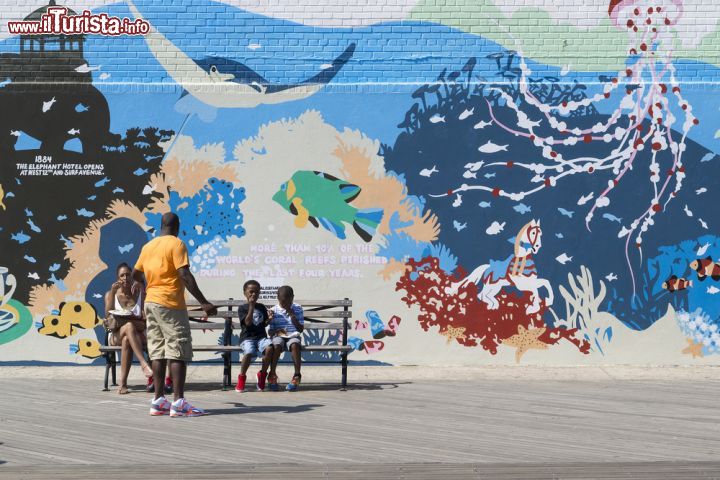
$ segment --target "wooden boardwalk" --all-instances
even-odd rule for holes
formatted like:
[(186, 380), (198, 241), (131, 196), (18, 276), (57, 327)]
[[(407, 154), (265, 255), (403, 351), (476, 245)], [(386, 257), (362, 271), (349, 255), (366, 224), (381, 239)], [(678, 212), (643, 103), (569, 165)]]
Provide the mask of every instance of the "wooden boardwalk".
[[(167, 478), (275, 478), (291, 474), (296, 478), (528, 478), (720, 478), (720, 381), (689, 379), (595, 379), (591, 381), (547, 379), (504, 379), (495, 377), (433, 380), (364, 381), (341, 393), (335, 384), (304, 384), (301, 392), (223, 392), (215, 382), (190, 383), (187, 398), (210, 412), (207, 417), (186, 419), (148, 417), (149, 395), (138, 390), (126, 396), (99, 391), (100, 378), (1, 378), (0, 410), (0, 478), (157, 478), (156, 463)], [(303, 377), (312, 378), (312, 367)]]

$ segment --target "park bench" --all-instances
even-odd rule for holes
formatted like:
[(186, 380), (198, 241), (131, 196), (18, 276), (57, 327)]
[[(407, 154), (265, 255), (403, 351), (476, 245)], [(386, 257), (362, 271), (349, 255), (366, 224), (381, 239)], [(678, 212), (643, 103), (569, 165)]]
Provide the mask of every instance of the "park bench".
[[(354, 349), (347, 342), (352, 301), (346, 298), (339, 300), (298, 300), (294, 302), (303, 307), (305, 319), (303, 337), (302, 351), (332, 354), (338, 352), (340, 359), (336, 361), (331, 360), (319, 361), (305, 359), (302, 363), (337, 363), (341, 365), (341, 385), (344, 390), (347, 385), (348, 354)], [(246, 300), (235, 300), (231, 298), (224, 300), (210, 300), (218, 309), (217, 314), (203, 321), (205, 314), (199, 308), (198, 303), (188, 303), (191, 330), (215, 331), (222, 335), (222, 344), (206, 345), (193, 341), (193, 352), (213, 352), (221, 355), (223, 366), (223, 388), (231, 387), (233, 383), (232, 372), (232, 353), (241, 351), (240, 345), (232, 345), (233, 331), (240, 328), (237, 307), (246, 303)], [(108, 345), (109, 332), (105, 333), (104, 345), (99, 348), (106, 361), (104, 380), (104, 391), (109, 390), (109, 377), (112, 376), (112, 385), (116, 386), (116, 368), (121, 347)], [(340, 344), (328, 345), (313, 343), (313, 340), (320, 340), (322, 331), (340, 331)]]

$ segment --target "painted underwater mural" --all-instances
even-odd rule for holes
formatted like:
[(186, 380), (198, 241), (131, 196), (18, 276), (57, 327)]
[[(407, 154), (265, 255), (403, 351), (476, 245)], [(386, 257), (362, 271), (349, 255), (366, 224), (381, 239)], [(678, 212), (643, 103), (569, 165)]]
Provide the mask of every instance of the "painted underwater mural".
[[(492, 2), (446, 1), (460, 12), (482, 10), (492, 24), (470, 25), (433, 13), (427, 1), (406, 0), (374, 17), (349, 1), (347, 23), (323, 14), (229, 1), (191, 0), (167, 11), (160, 0), (94, 2), (92, 11), (149, 23), (147, 35), (0, 35), (0, 53), (0, 259), (0, 363), (99, 363), (104, 298), (120, 262), (134, 263), (143, 244), (155, 236), (163, 212), (177, 212), (194, 273), (211, 298), (242, 297), (242, 282), (253, 277), (263, 285), (267, 304), (278, 286), (292, 284), (298, 298), (352, 298), (352, 361), (399, 364), (720, 364), (720, 218), (713, 197), (720, 193), (719, 66), (704, 46), (718, 31), (699, 33), (688, 26), (699, 0), (611, 0), (595, 12), (594, 24), (559, 28), (576, 17), (545, 0), (528, 0), (526, 7), (545, 11), (546, 34), (565, 32), (543, 48), (532, 42), (516, 13)], [(40, 19), (55, 1), (20, 12), (29, 21)], [(597, 63), (582, 44), (604, 36), (618, 41), (596, 46)], [(331, 332), (313, 340), (332, 344), (340, 338)], [(214, 344), (221, 332), (196, 333)], [(707, 16), (720, 15), (708, 2)]]

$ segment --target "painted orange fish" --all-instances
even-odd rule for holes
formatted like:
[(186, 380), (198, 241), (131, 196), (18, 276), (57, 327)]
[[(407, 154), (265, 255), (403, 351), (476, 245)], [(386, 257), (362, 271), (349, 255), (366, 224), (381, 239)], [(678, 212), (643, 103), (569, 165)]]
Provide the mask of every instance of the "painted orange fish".
[(662, 287), (670, 292), (680, 291), (692, 287), (692, 282), (684, 278), (678, 278), (677, 276), (673, 275), (664, 282), (663, 281)]
[(690, 263), (690, 268), (696, 271), (700, 281), (704, 281), (707, 277), (711, 277), (714, 281), (720, 280), (720, 264), (713, 261), (712, 257), (709, 256), (703, 259), (697, 259)]

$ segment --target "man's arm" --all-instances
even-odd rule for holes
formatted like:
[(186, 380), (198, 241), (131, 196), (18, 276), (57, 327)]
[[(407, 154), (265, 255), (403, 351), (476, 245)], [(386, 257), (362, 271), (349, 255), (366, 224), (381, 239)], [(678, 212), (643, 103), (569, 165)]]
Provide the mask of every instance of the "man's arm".
[(186, 288), (201, 305), (201, 308), (209, 315), (214, 315), (217, 313), (217, 309), (213, 304), (209, 303), (197, 285), (196, 281), (188, 266), (184, 266), (178, 269), (178, 273)]

